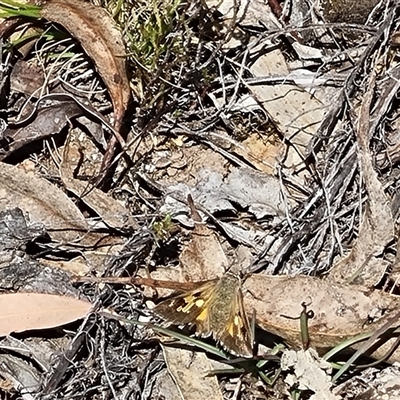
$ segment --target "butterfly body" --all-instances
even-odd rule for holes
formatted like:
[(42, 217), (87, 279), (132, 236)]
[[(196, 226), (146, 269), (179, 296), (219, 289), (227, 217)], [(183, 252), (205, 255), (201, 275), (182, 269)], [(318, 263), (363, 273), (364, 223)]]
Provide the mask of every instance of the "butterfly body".
[(202, 336), (208, 336), (212, 335), (214, 339), (218, 341), (229, 351), (237, 355), (248, 357), (252, 357), (252, 336), (247, 317), (244, 311), (241, 283), (238, 277), (227, 273), (220, 278), (209, 281), (199, 283), (199, 287), (193, 290), (174, 296), (170, 299), (161, 302), (155, 307), (154, 312), (169, 323), (179, 325), (196, 325), (196, 334)]

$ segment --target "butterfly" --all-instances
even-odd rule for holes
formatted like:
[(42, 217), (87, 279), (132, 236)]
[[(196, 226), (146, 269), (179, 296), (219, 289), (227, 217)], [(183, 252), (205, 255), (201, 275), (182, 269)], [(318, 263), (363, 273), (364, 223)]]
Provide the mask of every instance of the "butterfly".
[(154, 313), (170, 324), (196, 326), (196, 335), (205, 337), (211, 336), (217, 341), (228, 351), (238, 356), (253, 357), (253, 334), (243, 306), (243, 296), (240, 279), (232, 274), (227, 273), (221, 277), (210, 281), (200, 282), (197, 288), (175, 296), (161, 302), (153, 309)]

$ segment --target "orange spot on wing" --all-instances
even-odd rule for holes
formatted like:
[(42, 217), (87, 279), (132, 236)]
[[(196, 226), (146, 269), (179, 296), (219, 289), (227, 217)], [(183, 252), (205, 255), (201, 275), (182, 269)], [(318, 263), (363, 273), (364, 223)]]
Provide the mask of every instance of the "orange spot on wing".
[(204, 309), (198, 316), (196, 319), (198, 321), (204, 321), (208, 316), (208, 310), (206, 309)]

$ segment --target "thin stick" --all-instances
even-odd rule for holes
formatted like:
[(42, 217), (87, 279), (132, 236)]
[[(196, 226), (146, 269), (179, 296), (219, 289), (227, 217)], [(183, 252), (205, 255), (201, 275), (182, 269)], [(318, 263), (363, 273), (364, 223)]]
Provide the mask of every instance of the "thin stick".
[(206, 281), (196, 282), (188, 282), (168, 281), (149, 278), (135, 277), (87, 277), (73, 276), (72, 281), (76, 283), (82, 283), (86, 282), (93, 283), (103, 283), (116, 284), (138, 286), (142, 285), (151, 287), (156, 288), (162, 288), (180, 291), (182, 292), (195, 289), (201, 284)]

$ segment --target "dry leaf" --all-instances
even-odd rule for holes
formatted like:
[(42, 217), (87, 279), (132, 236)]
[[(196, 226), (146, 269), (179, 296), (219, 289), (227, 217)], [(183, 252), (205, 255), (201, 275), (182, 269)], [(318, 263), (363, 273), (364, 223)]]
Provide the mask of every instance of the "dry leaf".
[[(322, 120), (326, 106), (313, 95), (298, 86), (289, 84), (281, 84), (279, 85), (256, 85), (251, 87), (251, 91), (259, 102), (265, 109), (277, 128), (292, 145), (289, 148), (285, 164), (288, 168), (302, 164), (307, 152), (307, 146), (312, 138), (314, 137)], [(280, 50), (277, 49), (260, 56), (250, 68), (254, 77), (265, 76), (287, 76), (289, 73), (285, 58)]]
[(89, 302), (70, 297), (61, 296), (49, 294), (31, 293), (14, 293), (0, 295), (0, 307), (1, 311), (0, 320), (0, 336), (6, 336), (14, 332), (23, 332), (29, 330), (46, 329), (64, 325), (86, 316), (92, 306)]
[(295, 387), (302, 391), (307, 390), (313, 391), (314, 393), (310, 398), (310, 400), (337, 400), (341, 397), (335, 395), (331, 392), (332, 384), (329, 374), (330, 374), (332, 369), (330, 364), (326, 361), (319, 359), (318, 354), (312, 349), (304, 351), (304, 350), (297, 351), (291, 350), (285, 350), (282, 355), (281, 362), (282, 370), (287, 371), (289, 370), (294, 372), (286, 374), (285, 382), (289, 384), (290, 387)]
[[(3, 382), (0, 388), (2, 394), (5, 398), (9, 398), (15, 390), (25, 393), (19, 398), (22, 400), (35, 400), (35, 397), (29, 393), (39, 393), (40, 389), (41, 389), (42, 379), (35, 363), (29, 363), (23, 358), (16, 356), (13, 354), (2, 353), (0, 356), (0, 362), (2, 366), (1, 377), (3, 379), (5, 378), (10, 387), (7, 391)], [(9, 391), (8, 396), (3, 392)]]
[[(179, 258), (182, 268), (177, 269), (167, 268), (158, 268), (150, 273), (153, 279), (177, 281), (180, 282), (192, 282), (208, 280), (224, 274), (229, 264), (226, 256), (223, 250), (216, 234), (204, 224), (196, 223), (195, 228), (191, 234), (191, 239), (184, 244)], [(157, 291), (161, 297), (171, 294), (172, 291), (168, 289), (158, 289)], [(145, 288), (145, 295), (150, 297), (152, 292), (150, 288)], [(141, 271), (140, 275), (146, 277), (146, 271)]]
[(17, 204), (21, 210), (29, 215), (32, 223), (41, 223), (52, 239), (66, 246), (72, 245), (75, 249), (79, 246), (96, 246), (92, 251), (85, 251), (85, 258), (89, 265), (95, 265), (100, 271), (104, 266), (104, 259), (119, 249), (123, 240), (116, 236), (107, 236), (103, 233), (91, 232), (86, 221), (81, 212), (69, 198), (59, 189), (45, 180), (36, 176), (31, 172), (26, 172), (17, 167), (0, 162), (0, 211), (11, 209)]
[(246, 310), (249, 316), (255, 309), (257, 322), (260, 327), (283, 338), (293, 345), (301, 347), (300, 324), (299, 319), (292, 319), (300, 316), (302, 309), (302, 303), (306, 303), (316, 316), (308, 321), (308, 326), (312, 347), (325, 350), (334, 346), (344, 340), (366, 332), (372, 332), (378, 327), (385, 323), (386, 319), (398, 308), (398, 300), (386, 293), (377, 290), (369, 291), (364, 288), (353, 285), (335, 284), (330, 281), (306, 276), (286, 277), (282, 276), (252, 275), (245, 281), (244, 286), (246, 293), (244, 301)]
[[(177, 269), (165, 268), (158, 268), (150, 274), (153, 279), (170, 280), (181, 282), (189, 281), (192, 282), (208, 280), (223, 275), (226, 271), (229, 265), (228, 260), (223, 250), (217, 235), (203, 223), (193, 221), (194, 225), (190, 240), (182, 244), (182, 250), (179, 258), (182, 268)], [(161, 296), (169, 295), (172, 291), (165, 289), (157, 290)], [(150, 291), (146, 291), (144, 295), (149, 295)]]
[(181, 394), (183, 400), (192, 400), (205, 399), (222, 400), (223, 398), (216, 376), (206, 376), (212, 369), (210, 361), (204, 353), (161, 345), (168, 370), (171, 375)]
[(31, 173), (27, 173), (15, 166), (9, 165), (4, 163), (0, 163), (0, 211), (14, 208), (16, 204), (25, 212), (29, 213), (32, 221), (42, 223), (53, 239), (62, 243), (78, 242), (82, 245), (82, 239), (85, 243), (94, 242), (99, 239), (92, 234), (88, 234), (88, 227), (85, 220), (80, 211), (64, 193), (56, 187), (45, 180), (38, 177)]
[(77, 206), (59, 189), (45, 180), (36, 176), (33, 172), (26, 172), (20, 168), (0, 162), (0, 212), (13, 209), (17, 203), (19, 208), (30, 217), (31, 223), (41, 223), (52, 239), (65, 246), (73, 246), (76, 250), (77, 246), (89, 246), (94, 248), (86, 249), (84, 256), (88, 266), (95, 266), (97, 270), (102, 271), (105, 266), (105, 260), (110, 254), (114, 254), (120, 250), (124, 240), (118, 236), (95, 232), (91, 232), (86, 220)]
[(67, 123), (69, 118), (82, 114), (82, 110), (73, 102), (60, 102), (52, 105), (48, 107), (44, 106), (39, 107), (35, 118), (32, 122), (19, 128), (7, 128), (2, 134), (3, 139), (8, 143), (4, 148), (0, 147), (0, 160), (3, 160), (18, 149), (34, 141), (45, 138), (51, 135), (59, 133)]
[(228, 261), (215, 232), (208, 228), (203, 224), (196, 223), (191, 239), (188, 243), (184, 245), (179, 258), (181, 263), (186, 266), (186, 271), (189, 275), (192, 281), (206, 280), (216, 276), (220, 276), (225, 273), (228, 266)]
[(34, 96), (40, 94), (39, 89), (43, 87), (45, 83), (45, 78), (43, 68), (43, 66), (40, 66), (38, 62), (29, 62), (20, 58), (15, 64), (11, 71), (10, 82), (10, 86), (11, 91), (17, 91), (26, 94)]
[[(230, 173), (221, 173), (205, 167), (198, 174), (196, 183), (192, 187), (183, 183), (179, 183), (168, 187), (168, 193), (180, 192), (186, 195), (190, 193), (197, 202), (211, 213), (222, 211), (226, 211), (237, 212), (236, 204), (243, 208), (247, 209), (259, 219), (271, 216), (282, 219), (285, 214), (286, 208), (291, 206), (291, 202), (285, 205), (282, 199), (280, 182), (275, 176), (247, 168), (232, 168)], [(176, 199), (172, 195), (166, 197), (165, 205), (160, 210), (174, 214), (182, 214), (187, 210), (187, 206)]]
[(118, 132), (128, 103), (130, 98), (130, 89), (126, 71), (125, 60), (126, 53), (121, 32), (117, 28), (114, 21), (110, 15), (102, 8), (95, 6), (88, 2), (79, 0), (52, 0), (45, 3), (42, 7), (41, 16), (49, 21), (59, 23), (74, 36), (92, 59), (100, 75), (108, 89), (114, 108), (115, 127)]
[[(0, 206), (1, 210), (6, 210), (15, 207), (16, 203), (25, 212), (29, 212), (32, 220), (36, 222), (42, 222), (47, 229), (55, 229), (59, 232), (53, 232), (52, 236), (56, 239), (71, 241), (76, 240), (80, 232), (81, 235), (87, 231), (87, 227), (86, 222), (79, 210), (68, 198), (64, 193), (43, 179), (37, 177), (32, 173), (27, 173), (15, 166), (9, 165), (4, 163), (0, 163)], [(70, 229), (76, 231), (69, 237), (67, 233), (60, 231)]]
[(353, 246), (351, 253), (337, 264), (331, 271), (331, 277), (337, 282), (344, 279), (351, 283), (372, 287), (380, 281), (390, 263), (380, 257), (387, 245), (394, 238), (394, 223), (389, 201), (384, 191), (384, 187), (378, 179), (378, 175), (374, 168), (374, 158), (370, 148), (371, 137), (373, 132), (370, 128), (370, 111), (375, 85), (375, 79), (373, 75), (370, 80), (369, 89), (364, 98), (360, 112), (357, 133), (357, 139), (359, 146), (359, 156), (362, 172), (362, 176), (368, 198), (358, 237)]

